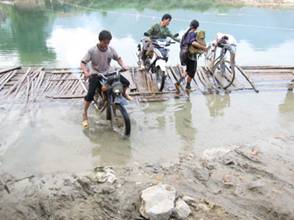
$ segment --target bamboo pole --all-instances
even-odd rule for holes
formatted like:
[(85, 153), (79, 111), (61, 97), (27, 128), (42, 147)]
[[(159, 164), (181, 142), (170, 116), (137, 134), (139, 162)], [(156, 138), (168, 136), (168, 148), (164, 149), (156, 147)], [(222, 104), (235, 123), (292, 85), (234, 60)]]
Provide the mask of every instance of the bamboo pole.
[(76, 94), (75, 93), (75, 92), (80, 85), (79, 84), (78, 80), (76, 80), (75, 83), (72, 88), (70, 92), (68, 92), (72, 95)]
[(4, 80), (5, 81), (7, 77), (8, 77), (11, 72), (7, 72), (7, 73), (0, 75), (0, 86)]
[(22, 84), (23, 83), (30, 72), (31, 70), (31, 68), (28, 68), (28, 69), (22, 78), (13, 86), (12, 87), (6, 94), (6, 96), (11, 95), (13, 93), (16, 95), (20, 88)]
[(66, 91), (68, 91), (71, 87), (74, 82), (75, 81), (68, 81), (66, 85), (61, 89), (60, 94), (61, 94), (65, 93), (66, 95)]
[(8, 82), (16, 75), (17, 71), (18, 70), (13, 70), (15, 71), (10, 72), (6, 78), (6, 80), (5, 78), (2, 82), (1, 80), (0, 86), (0, 90), (4, 87), (7, 82)]
[(17, 67), (8, 68), (6, 69), (0, 70), (0, 74), (2, 74), (12, 71), (16, 70), (21, 69), (21, 66), (17, 66)]
[(243, 76), (248, 82), (252, 87), (257, 94), (258, 92), (260, 91), (256, 89), (254, 85), (248, 77), (239, 66), (236, 66), (239, 71), (240, 71)]
[(27, 87), (25, 101), (26, 99), (26, 104), (28, 104), (29, 98), (30, 93), (29, 95), (30, 85), (30, 81), (29, 77), (25, 78), (27, 79)]

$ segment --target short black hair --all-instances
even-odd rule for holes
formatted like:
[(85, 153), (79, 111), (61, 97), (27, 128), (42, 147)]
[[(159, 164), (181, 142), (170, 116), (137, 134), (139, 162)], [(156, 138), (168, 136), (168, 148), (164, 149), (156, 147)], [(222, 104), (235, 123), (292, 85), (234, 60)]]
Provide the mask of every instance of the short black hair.
[(192, 20), (190, 24), (190, 27), (193, 28), (197, 29), (199, 26), (199, 22), (196, 20)]
[(165, 20), (169, 19), (170, 21), (172, 18), (173, 17), (169, 14), (164, 14), (162, 17), (161, 21), (162, 19), (162, 21)]
[(99, 41), (106, 40), (111, 40), (112, 38), (112, 36), (110, 32), (106, 30), (102, 30), (99, 34)]

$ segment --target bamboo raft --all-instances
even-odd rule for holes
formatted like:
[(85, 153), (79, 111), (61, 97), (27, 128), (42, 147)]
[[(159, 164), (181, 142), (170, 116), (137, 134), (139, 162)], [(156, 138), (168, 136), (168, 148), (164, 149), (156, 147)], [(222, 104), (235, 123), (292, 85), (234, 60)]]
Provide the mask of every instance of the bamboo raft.
[[(23, 68), (19, 66), (0, 70), (0, 99), (9, 102), (12, 100), (28, 104), (46, 99), (71, 99), (82, 98), (86, 95), (87, 83), (81, 77), (81, 69), (77, 68), (57, 68), (29, 67)], [(224, 91), (218, 86), (212, 78), (210, 72), (204, 67), (199, 67), (191, 84), (193, 92), (203, 94), (229, 92), (248, 90), (256, 91), (261, 90), (282, 90), (294, 88), (294, 67), (270, 66), (244, 66), (238, 68), (234, 82), (228, 89)], [(165, 89), (161, 92), (159, 92), (155, 81), (150, 73), (133, 68), (123, 74), (130, 82), (130, 95), (137, 97), (139, 101), (164, 101), (171, 97), (175, 91), (175, 84), (180, 77), (180, 69), (177, 67), (167, 67), (167, 77)], [(184, 96), (184, 90), (182, 87), (182, 95)]]

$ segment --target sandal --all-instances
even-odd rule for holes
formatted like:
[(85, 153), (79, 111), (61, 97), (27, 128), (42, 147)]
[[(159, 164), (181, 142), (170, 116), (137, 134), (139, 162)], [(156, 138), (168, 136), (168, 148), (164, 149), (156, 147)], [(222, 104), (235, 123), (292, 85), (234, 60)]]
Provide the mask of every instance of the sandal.
[(83, 128), (89, 128), (89, 125), (88, 120), (83, 120), (82, 123)]

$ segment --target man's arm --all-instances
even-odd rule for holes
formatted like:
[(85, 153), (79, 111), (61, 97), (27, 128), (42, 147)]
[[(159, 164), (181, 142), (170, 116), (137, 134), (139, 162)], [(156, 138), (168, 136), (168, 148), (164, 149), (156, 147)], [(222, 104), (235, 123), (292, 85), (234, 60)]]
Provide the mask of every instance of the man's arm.
[(128, 66), (124, 63), (122, 59), (118, 54), (116, 51), (116, 50), (111, 47), (110, 48), (112, 52), (112, 59), (114, 59), (123, 69), (127, 70), (128, 68)]
[(196, 41), (193, 41), (192, 44), (193, 46), (205, 51), (207, 50), (206, 46), (201, 44)]
[(86, 65), (86, 62), (82, 61), (81, 62), (80, 67), (81, 67), (83, 74), (84, 72), (84, 77), (87, 78), (89, 78), (90, 74), (90, 72)]
[(87, 63), (90, 62), (91, 58), (91, 49), (89, 49), (83, 58), (82, 58), (80, 66), (84, 75), (85, 78), (89, 78), (90, 74), (90, 71), (87, 66)]
[(166, 36), (169, 37), (175, 41), (179, 43), (181, 40), (182, 39), (180, 39), (176, 37), (174, 37), (176, 36), (172, 34), (168, 28), (166, 28)]
[(117, 62), (124, 70), (128, 70), (128, 66), (124, 63), (121, 57), (117, 60)]

